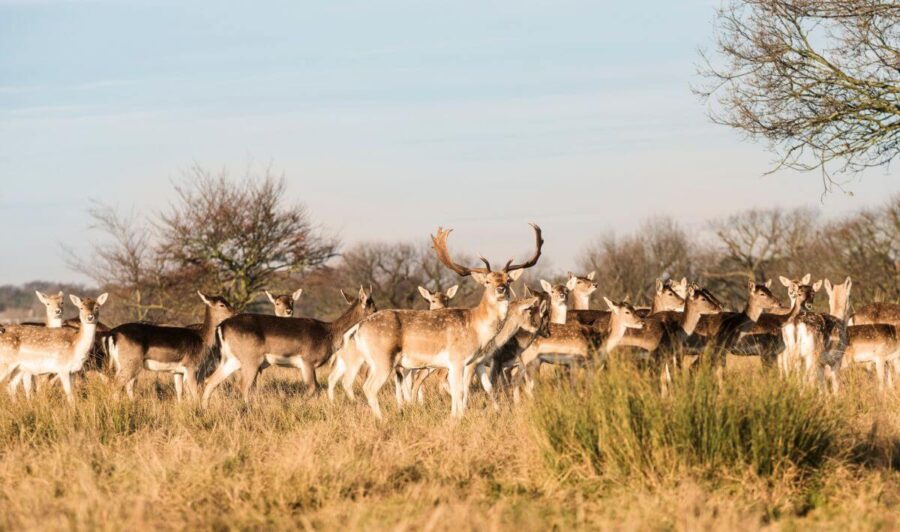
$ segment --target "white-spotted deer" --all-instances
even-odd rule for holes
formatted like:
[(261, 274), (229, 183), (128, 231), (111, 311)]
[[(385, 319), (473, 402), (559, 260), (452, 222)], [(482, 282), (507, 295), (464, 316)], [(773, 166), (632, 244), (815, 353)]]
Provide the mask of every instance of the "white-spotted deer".
[[(844, 354), (844, 361), (856, 363), (872, 363), (875, 368), (879, 389), (883, 390), (886, 383), (892, 385), (892, 376), (890, 371), (886, 371), (891, 364), (896, 364), (900, 356), (900, 337), (896, 326), (886, 323), (866, 323), (846, 326), (847, 344)], [(842, 284), (834, 285), (828, 279), (824, 279), (824, 286), (829, 297), (829, 308), (831, 316), (843, 323), (849, 314), (849, 299), (852, 281), (848, 276)]]
[(15, 372), (21, 372), (31, 375), (53, 374), (58, 376), (68, 400), (73, 401), (72, 386), (72, 374), (81, 371), (92, 349), (99, 319), (100, 308), (106, 301), (108, 296), (105, 292), (95, 300), (90, 298), (83, 299), (71, 294), (70, 299), (79, 311), (80, 328), (76, 329), (68, 327), (52, 328), (23, 325), (8, 325), (0, 335), (0, 380)]
[(557, 324), (562, 324), (566, 323), (568, 299), (569, 293), (574, 290), (577, 282), (577, 277), (569, 277), (568, 281), (564, 284), (553, 285), (544, 279), (540, 280), (541, 287), (548, 296), (550, 305), (551, 322)]
[(344, 334), (361, 320), (376, 311), (370, 292), (361, 287), (355, 300), (339, 318), (329, 323), (310, 318), (285, 318), (261, 314), (240, 314), (224, 321), (217, 329), (221, 351), (221, 362), (205, 386), (202, 404), (206, 407), (215, 388), (240, 368), (242, 393), (245, 402), (249, 402), (250, 394), (257, 376), (264, 364), (298, 368), (308, 389), (314, 392), (319, 390), (314, 370), (330, 360), (334, 354), (344, 343)]
[[(60, 291), (56, 294), (45, 294), (39, 291), (34, 291), (39, 300), (45, 307), (45, 319), (44, 323), (32, 322), (25, 322), (21, 325), (42, 326), (49, 328), (59, 328), (63, 326), (63, 318), (64, 293)], [(21, 382), (27, 398), (31, 396), (33, 376), (22, 371), (17, 371), (15, 376), (11, 378), (8, 384), (9, 393), (13, 395)], [(46, 381), (47, 376), (42, 376), (37, 380), (39, 389), (42, 381)]]
[(215, 349), (215, 329), (222, 321), (234, 315), (234, 309), (223, 297), (209, 296), (197, 291), (204, 304), (204, 320), (200, 328), (156, 325), (147, 323), (128, 323), (120, 325), (110, 331), (107, 344), (111, 359), (117, 369), (116, 379), (126, 391), (129, 398), (134, 399), (134, 385), (142, 369), (173, 374), (177, 400), (181, 400), (184, 386), (195, 401), (199, 396), (199, 372)]
[(469, 268), (455, 263), (450, 255), (446, 241), (450, 231), (441, 229), (432, 238), (434, 249), (442, 263), (462, 277), (470, 276), (484, 287), (482, 299), (475, 308), (427, 311), (411, 310), (386, 310), (378, 312), (361, 322), (350, 335), (363, 354), (370, 369), (363, 389), (374, 415), (380, 419), (382, 415), (377, 396), (379, 390), (398, 365), (407, 369), (418, 368), (447, 368), (452, 405), (450, 414), (460, 417), (465, 411), (466, 389), (474, 369), (471, 363), (478, 352), (496, 335), (506, 318), (509, 305), (510, 283), (518, 279), (525, 268), (533, 267), (540, 257), (543, 241), (540, 228), (532, 223), (535, 234), (536, 248), (533, 257), (522, 264), (513, 264), (512, 259), (500, 270), (494, 271), (487, 260), (482, 258), (485, 268)]
[(723, 312), (707, 316), (707, 322), (710, 328), (707, 334), (710, 339), (701, 353), (701, 357), (707, 355), (713, 357), (711, 362), (717, 366), (724, 367), (727, 352), (741, 351), (737, 354), (749, 354), (739, 350), (739, 346), (742, 340), (753, 331), (763, 313), (782, 310), (782, 304), (771, 292), (771, 279), (762, 284), (749, 280), (748, 285), (748, 297), (747, 302), (742, 312)]
[(294, 313), (294, 304), (301, 296), (303, 291), (302, 287), (290, 294), (285, 294), (273, 295), (267, 290), (265, 290), (265, 294), (273, 305), (275, 315), (279, 317), (292, 317)]

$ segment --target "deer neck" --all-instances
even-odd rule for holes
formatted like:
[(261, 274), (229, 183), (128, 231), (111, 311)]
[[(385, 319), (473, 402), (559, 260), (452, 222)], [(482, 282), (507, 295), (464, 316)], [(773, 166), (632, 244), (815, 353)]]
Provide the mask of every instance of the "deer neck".
[(829, 306), (830, 314), (842, 322), (846, 323), (848, 319), (847, 314), (848, 301), (836, 301), (830, 298), (829, 302)]
[(618, 346), (625, 334), (626, 330), (626, 326), (614, 312), (610, 318), (608, 329), (608, 335), (606, 340), (604, 343), (604, 349), (607, 353), (614, 349)]
[(62, 327), (63, 323), (62, 318), (57, 316), (48, 314), (45, 321), (45, 326), (48, 328), (58, 328)]
[(479, 304), (479, 305), (470, 310), (471, 322), (475, 329), (480, 345), (483, 346), (496, 336), (507, 317), (509, 304), (509, 300), (497, 301), (489, 297), (486, 290)]
[(567, 305), (563, 302), (558, 302), (550, 306), (550, 319), (551, 323), (560, 324), (566, 324), (567, 309)]
[(351, 306), (340, 316), (335, 320), (327, 325), (330, 330), (333, 336), (336, 335), (341, 336), (349, 329), (364, 318), (361, 303), (358, 301)]
[(695, 306), (686, 303), (684, 311), (682, 314), (680, 322), (682, 332), (687, 336), (691, 336), (694, 332), (700, 320), (701, 314)]
[(590, 295), (585, 293), (572, 292), (572, 306), (573, 310), (588, 310), (590, 307)]
[(749, 319), (753, 322), (757, 322), (759, 318), (763, 311), (763, 309), (755, 299), (751, 296), (748, 300), (747, 304), (745, 308), (744, 313), (748, 319)]
[(86, 323), (82, 320), (74, 343), (74, 350), (73, 355), (75, 359), (85, 360), (93, 345), (97, 327), (97, 323)]
[(208, 347), (215, 345), (215, 331), (218, 326), (225, 319), (217, 319), (213, 317), (211, 310), (207, 305), (205, 310), (203, 323), (201, 331), (201, 335), (204, 345)]

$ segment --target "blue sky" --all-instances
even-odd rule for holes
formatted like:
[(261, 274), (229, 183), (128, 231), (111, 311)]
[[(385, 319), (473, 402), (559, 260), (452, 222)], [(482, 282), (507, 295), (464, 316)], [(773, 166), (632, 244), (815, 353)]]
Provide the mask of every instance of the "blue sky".
[(854, 196), (831, 194), (820, 204), (821, 183), (817, 176), (785, 172), (763, 177), (774, 156), (738, 133), (708, 122), (703, 104), (691, 94), (698, 48), (711, 44), (714, 2), (697, 0), (499, 2), (343, 1), (225, 2), (0, 0), (0, 208), (1, 284), (38, 279), (79, 280), (62, 262), (61, 243), (83, 250), (92, 235), (86, 211), (92, 199), (148, 213), (172, 200), (170, 183), (193, 163), (242, 175), (247, 165), (272, 166), (288, 178), (291, 198), (305, 202), (315, 219), (350, 243), (366, 239), (423, 239), (439, 225), (455, 227), (458, 248), (501, 258), (529, 247), (528, 220), (544, 226), (548, 264), (569, 269), (583, 246), (605, 231), (629, 231), (647, 216), (670, 215), (699, 231), (704, 220), (750, 207), (816, 205), (831, 216), (878, 203), (899, 190), (897, 170), (872, 170), (847, 186)]

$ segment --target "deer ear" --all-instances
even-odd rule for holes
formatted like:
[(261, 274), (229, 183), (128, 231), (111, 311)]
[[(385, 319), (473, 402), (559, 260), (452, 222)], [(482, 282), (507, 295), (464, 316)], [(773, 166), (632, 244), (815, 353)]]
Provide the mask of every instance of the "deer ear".
[(532, 298), (524, 300), (526, 301), (523, 307), (522, 308), (523, 310), (527, 310), (533, 307), (539, 300), (536, 296)]
[(303, 288), (300, 288), (295, 291), (292, 295), (292, 299), (295, 301), (299, 300), (303, 292)]
[(72, 302), (76, 307), (80, 307), (82, 300), (77, 296), (73, 294), (70, 294), (70, 299)]
[(772, 279), (767, 279), (764, 284), (766, 287), (767, 288), (771, 288), (772, 283)]
[(617, 312), (618, 308), (617, 305), (610, 300), (605, 296), (603, 298), (609, 309), (614, 312)]
[(108, 297), (108, 293), (104, 293), (99, 296), (96, 300), (97, 303), (102, 306), (106, 301)]
[(274, 297), (268, 290), (264, 290), (265, 293), (268, 298), (272, 304), (276, 304), (274, 303), (276, 302)]
[(344, 290), (340, 289), (340, 293), (343, 298), (348, 304), (352, 304), (353, 303), (353, 299), (349, 298), (343, 291)]
[(818, 292), (821, 288), (823, 282), (824, 281), (820, 280), (815, 283), (814, 283), (812, 287), (814, 292)]
[(550, 293), (552, 290), (552, 285), (547, 281), (541, 278), (540, 283), (541, 286), (545, 292)]
[(446, 295), (448, 299), (452, 299), (456, 294), (458, 290), (458, 285), (453, 285), (446, 291)]
[(849, 276), (845, 279), (844, 284), (845, 286), (847, 291), (849, 291), (852, 286), (852, 281), (850, 277)]
[(428, 290), (421, 286), (418, 286), (418, 291), (423, 298), (430, 301), (431, 297), (431, 293)]
[(514, 270), (508, 273), (509, 278), (513, 281), (517, 280), (521, 277), (525, 270), (524, 269), (520, 269), (518, 270)]
[(524, 297), (529, 297), (531, 293), (531, 292), (528, 286), (526, 285), (524, 285)]
[(827, 293), (828, 293), (830, 297), (833, 291), (833, 286), (829, 279), (826, 278), (823, 282), (825, 288)]
[(664, 284), (662, 280), (658, 278), (656, 280), (656, 290), (657, 294), (661, 294), (663, 290)]
[(593, 281), (595, 277), (596, 273), (596, 271), (592, 271), (585, 277), (589, 280)]
[(513, 299), (517, 299), (518, 297), (515, 291), (511, 285), (509, 288), (509, 289)]
[(748, 280), (748, 287), (749, 293), (753, 293), (756, 286), (756, 282), (755, 284), (754, 280)]
[(365, 302), (368, 298), (368, 294), (367, 294), (365, 289), (361, 286), (359, 290), (358, 297), (359, 301), (361, 302)]
[(577, 277), (573, 272), (569, 271), (567, 273), (567, 278), (571, 279), (572, 278), (577, 278)]
[(36, 290), (35, 293), (38, 298), (40, 302), (46, 305), (47, 303), (47, 296), (41, 292)]
[(811, 275), (812, 274), (808, 273), (801, 279), (801, 284), (809, 284), (811, 280)]
[(631, 301), (631, 295), (629, 294), (627, 294), (623, 300), (622, 302), (625, 303), (630, 303)]
[(791, 284), (791, 280), (783, 276), (779, 276), (779, 280), (783, 286), (788, 287), (790, 287), (792, 283)]
[(207, 305), (211, 306), (211, 303), (207, 297), (202, 292), (198, 290), (197, 293), (203, 302)]
[(576, 286), (577, 282), (577, 278), (575, 277), (570, 277), (566, 283), (566, 287), (569, 291), (573, 290)]

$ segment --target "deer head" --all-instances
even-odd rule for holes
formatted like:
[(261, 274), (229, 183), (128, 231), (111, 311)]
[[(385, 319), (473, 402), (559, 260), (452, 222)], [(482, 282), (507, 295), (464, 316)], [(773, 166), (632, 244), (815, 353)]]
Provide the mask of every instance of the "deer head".
[(35, 291), (36, 294), (41, 303), (45, 305), (48, 318), (61, 318), (63, 311), (64, 296), (62, 291), (60, 291), (56, 294), (51, 295), (45, 294), (39, 291)]
[(820, 280), (810, 286), (811, 274), (807, 273), (800, 281), (789, 279), (783, 276), (778, 277), (780, 281), (788, 290), (789, 296), (796, 306), (805, 310), (810, 310), (814, 301), (815, 293), (822, 287), (822, 281)]
[(486, 258), (480, 257), (485, 266), (476, 268), (465, 267), (454, 262), (447, 247), (447, 238), (452, 230), (446, 230), (439, 228), (436, 235), (432, 235), (433, 247), (440, 261), (447, 267), (462, 277), (471, 276), (474, 280), (485, 288), (485, 297), (494, 302), (508, 301), (510, 293), (510, 284), (519, 278), (524, 270), (534, 266), (540, 257), (543, 243), (541, 229), (537, 225), (532, 223), (531, 225), (535, 233), (536, 248), (532, 257), (524, 263), (515, 264), (511, 258), (501, 270), (494, 271)]
[(777, 309), (782, 309), (783, 305), (773, 294), (770, 289), (771, 285), (771, 278), (764, 283), (757, 283), (752, 280), (748, 281), (748, 307), (753, 307), (763, 312), (768, 312)]
[(303, 290), (301, 287), (291, 294), (272, 295), (267, 289), (265, 293), (274, 307), (275, 315), (281, 317), (292, 317), (294, 310), (294, 303), (301, 297)]
[(458, 289), (458, 285), (454, 285), (444, 292), (439, 290), (432, 292), (421, 286), (417, 288), (422, 297), (429, 302), (429, 310), (435, 310), (447, 308), (451, 299), (456, 295)]
[(82, 324), (95, 324), (99, 321), (100, 309), (107, 299), (108, 293), (104, 293), (99, 296), (95, 300), (89, 297), (82, 299), (74, 294), (70, 294), (70, 299), (79, 312), (79, 319)]
[(824, 286), (829, 297), (829, 309), (831, 315), (842, 319), (847, 315), (849, 304), (850, 291), (852, 286), (851, 278), (848, 276), (842, 284), (834, 285), (827, 279), (824, 280)]
[(633, 306), (629, 303), (625, 301), (619, 303), (615, 303), (604, 296), (604, 300), (613, 315), (624, 328), (639, 329), (643, 328), (644, 321), (636, 312)]

